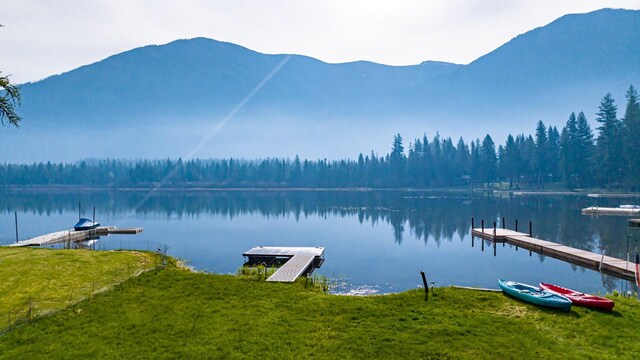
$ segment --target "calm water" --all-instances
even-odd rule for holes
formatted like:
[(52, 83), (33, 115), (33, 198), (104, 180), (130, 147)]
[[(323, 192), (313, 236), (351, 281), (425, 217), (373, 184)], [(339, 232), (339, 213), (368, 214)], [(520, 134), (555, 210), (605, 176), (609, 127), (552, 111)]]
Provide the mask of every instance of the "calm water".
[[(492, 245), (470, 236), (471, 218), (484, 219), (488, 227), (505, 216), (507, 227), (513, 228), (515, 219), (519, 219), (521, 230), (528, 231), (528, 221), (532, 221), (534, 236), (575, 247), (626, 259), (628, 230), (625, 217), (591, 217), (581, 215), (580, 209), (587, 206), (616, 206), (622, 203), (639, 203), (640, 199), (597, 199), (585, 197), (477, 197), (419, 192), (332, 192), (328, 191), (312, 192), (239, 191), (235, 192), (149, 192), (122, 191), (118, 192), (44, 193), (9, 192), (0, 194), (0, 245), (15, 241), (14, 210), (19, 212), (19, 235), (21, 239), (71, 227), (77, 220), (77, 202), (81, 201), (85, 210), (82, 216), (91, 217), (91, 206), (97, 206), (97, 218), (102, 224), (123, 227), (144, 227), (143, 234), (102, 237), (96, 245), (97, 249), (155, 249), (167, 246), (170, 255), (184, 259), (195, 269), (218, 273), (234, 273), (243, 263), (242, 253), (254, 246), (325, 246), (325, 264), (315, 272), (333, 279), (335, 293), (384, 293), (400, 291), (421, 286), (420, 271), (425, 271), (429, 280), (435, 281), (437, 286), (458, 285), (498, 288), (496, 279), (500, 277), (535, 284), (546, 281), (594, 292), (632, 289), (632, 284), (545, 256), (499, 244), (494, 257)], [(634, 249), (634, 239), (630, 239), (629, 246)]]

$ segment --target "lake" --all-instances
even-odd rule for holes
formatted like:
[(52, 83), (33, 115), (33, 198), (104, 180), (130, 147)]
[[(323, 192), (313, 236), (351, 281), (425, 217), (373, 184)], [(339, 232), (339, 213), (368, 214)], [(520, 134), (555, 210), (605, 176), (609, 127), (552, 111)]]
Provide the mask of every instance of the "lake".
[[(632, 252), (640, 236), (640, 231), (627, 229), (627, 217), (606, 216), (594, 217), (581, 215), (581, 208), (589, 206), (617, 206), (624, 203), (638, 203), (640, 199), (612, 199), (581, 196), (473, 196), (463, 193), (445, 193), (410, 191), (90, 191), (72, 192), (13, 191), (0, 193), (0, 244), (15, 242), (14, 211), (18, 212), (20, 240), (72, 227), (78, 217), (78, 202), (82, 202), (83, 216), (91, 218), (93, 205), (97, 210), (97, 220), (103, 225), (144, 228), (143, 234), (102, 237), (95, 245), (96, 249), (132, 249), (153, 250), (167, 246), (169, 255), (183, 259), (194, 269), (221, 274), (234, 273), (243, 263), (242, 253), (254, 246), (325, 246), (325, 263), (314, 274), (332, 278), (332, 292), (348, 294), (370, 294), (396, 292), (422, 286), (419, 271), (425, 271), (427, 278), (438, 286), (458, 285), (497, 288), (497, 278), (505, 278), (527, 283), (550, 282), (590, 292), (634, 289), (635, 285), (600, 273), (508, 245), (498, 244), (495, 257), (492, 244), (470, 236), (471, 218), (475, 217), (477, 228), (483, 218), (487, 229), (504, 217), (507, 227), (513, 229), (516, 218), (521, 231), (528, 231), (528, 222), (533, 221), (533, 236), (574, 247), (625, 259), (628, 242)], [(635, 238), (626, 238), (635, 232)]]

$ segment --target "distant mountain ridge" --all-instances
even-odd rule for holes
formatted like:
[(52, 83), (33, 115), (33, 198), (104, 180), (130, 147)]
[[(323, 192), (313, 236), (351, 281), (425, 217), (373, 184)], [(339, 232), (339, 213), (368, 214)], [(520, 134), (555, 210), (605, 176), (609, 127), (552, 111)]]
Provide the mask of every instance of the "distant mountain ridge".
[(24, 86), (25, 116), (41, 119), (56, 118), (63, 121), (79, 116), (101, 119), (105, 110), (123, 116), (139, 116), (181, 108), (175, 113), (209, 111), (218, 116), (238, 103), (278, 65), (286, 61), (282, 69), (269, 81), (252, 102), (252, 106), (268, 106), (276, 101), (283, 110), (304, 111), (311, 104), (314, 111), (337, 104), (346, 99), (380, 91), (379, 87), (392, 88), (414, 84), (457, 69), (459, 65), (432, 61), (413, 66), (394, 67), (364, 61), (336, 64), (329, 64), (313, 58), (299, 55), (269, 55), (256, 52), (234, 44), (203, 38), (195, 38), (188, 40), (179, 40), (163, 45), (151, 45), (121, 53), (92, 64)]
[[(20, 161), (40, 159), (65, 160), (83, 157), (118, 157), (122, 158), (195, 156), (208, 157), (255, 157), (300, 155), (304, 157), (355, 157), (358, 152), (387, 151), (393, 134), (400, 132), (409, 139), (438, 131), (444, 135), (472, 139), (489, 133), (499, 141), (508, 133), (531, 132), (537, 120), (561, 126), (571, 111), (583, 110), (591, 120), (600, 98), (610, 90), (621, 104), (624, 91), (631, 83), (640, 87), (640, 11), (605, 9), (585, 14), (566, 15), (547, 25), (518, 36), (497, 49), (466, 65), (429, 61), (410, 66), (389, 66), (365, 61), (331, 64), (303, 55), (262, 54), (237, 45), (204, 38), (198, 38), (136, 48), (62, 74), (22, 86), (23, 105), (20, 111), (25, 120), (19, 133), (3, 131), (0, 135), (2, 152)], [(215, 128), (222, 121), (226, 121), (202, 148), (193, 149), (198, 138)], [(53, 140), (62, 144), (51, 151), (41, 143)], [(26, 145), (26, 150), (14, 155), (15, 141)], [(224, 120), (234, 109), (232, 121)]]

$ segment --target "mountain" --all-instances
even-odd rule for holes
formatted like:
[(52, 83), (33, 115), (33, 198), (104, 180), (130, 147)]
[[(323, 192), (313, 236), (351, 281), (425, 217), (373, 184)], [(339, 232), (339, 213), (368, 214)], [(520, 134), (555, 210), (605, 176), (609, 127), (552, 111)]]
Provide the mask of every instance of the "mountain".
[(275, 69), (282, 66), (249, 103), (247, 107), (261, 113), (267, 108), (274, 108), (285, 113), (297, 115), (308, 115), (348, 101), (353, 98), (374, 96), (391, 88), (418, 84), (435, 76), (456, 70), (460, 65), (428, 61), (416, 66), (393, 67), (364, 61), (339, 64), (328, 64), (313, 58), (297, 55), (270, 55), (258, 53), (237, 45), (204, 38), (176, 41), (160, 46), (148, 46), (128, 51), (60, 75), (53, 76), (39, 82), (23, 86), (24, 116), (37, 121), (39, 126), (59, 126), (60, 122), (74, 122), (79, 118), (89, 121), (102, 122), (108, 118), (110, 123), (153, 117), (179, 117), (197, 115), (224, 115), (240, 102)]
[(446, 136), (463, 136), (468, 140), (490, 133), (500, 143), (508, 133), (532, 132), (537, 119), (561, 127), (571, 111), (584, 111), (591, 121), (603, 94), (610, 91), (622, 106), (624, 92), (631, 83), (640, 87), (640, 58), (637, 54), (640, 41), (640, 11), (604, 9), (590, 13), (564, 16), (549, 24), (516, 37), (502, 46), (467, 65), (428, 61), (414, 66), (390, 66), (363, 61), (337, 64), (329, 64), (307, 56), (262, 54), (234, 44), (199, 38), (137, 48), (41, 81), (23, 85), (22, 129), (0, 131), (0, 149), (8, 161), (73, 160), (86, 157), (151, 158), (174, 157), (268, 157), (273, 156), (319, 158), (355, 157), (360, 152), (387, 152), (394, 134), (401, 132), (407, 141), (426, 132), (431, 137), (437, 131)]

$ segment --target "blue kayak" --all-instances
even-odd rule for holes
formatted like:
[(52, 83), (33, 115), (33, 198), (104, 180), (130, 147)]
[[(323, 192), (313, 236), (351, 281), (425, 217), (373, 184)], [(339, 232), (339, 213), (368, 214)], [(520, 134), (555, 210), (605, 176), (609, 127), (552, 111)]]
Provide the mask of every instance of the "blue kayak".
[(538, 287), (506, 280), (498, 279), (499, 285), (501, 287), (502, 291), (511, 296), (521, 300), (527, 302), (537, 305), (560, 309), (568, 312), (570, 310), (572, 302), (564, 296), (548, 291), (542, 289)]
[(78, 223), (74, 225), (74, 230), (78, 231), (94, 229), (100, 225), (99, 223), (86, 218), (81, 218), (78, 222)]

